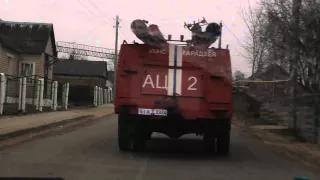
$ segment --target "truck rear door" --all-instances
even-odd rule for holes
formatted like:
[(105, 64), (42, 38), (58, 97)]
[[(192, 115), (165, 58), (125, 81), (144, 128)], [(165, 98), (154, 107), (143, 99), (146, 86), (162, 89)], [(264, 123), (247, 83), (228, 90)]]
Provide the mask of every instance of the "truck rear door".
[(142, 95), (157, 95), (189, 97), (203, 97), (203, 71), (200, 65), (203, 64), (204, 66), (204, 61), (200, 58), (196, 58), (189, 56), (184, 56), (184, 47), (175, 45), (169, 45), (168, 48), (162, 49), (149, 49), (147, 55), (143, 60), (143, 70), (141, 92)]

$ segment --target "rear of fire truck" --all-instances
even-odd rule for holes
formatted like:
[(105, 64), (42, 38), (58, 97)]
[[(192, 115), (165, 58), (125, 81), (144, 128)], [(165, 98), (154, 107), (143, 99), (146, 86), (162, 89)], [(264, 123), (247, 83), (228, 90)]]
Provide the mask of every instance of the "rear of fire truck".
[(203, 136), (203, 147), (208, 152), (216, 152), (223, 155), (229, 154), (230, 136), (230, 130), (232, 114), (232, 75), (229, 49), (214, 48), (198, 49), (193, 46), (168, 44), (160, 49), (146, 44), (122, 44), (119, 55), (116, 77), (115, 111), (118, 115), (118, 144), (121, 151), (125, 151), (129, 150), (140, 151), (144, 150), (146, 146), (146, 141), (149, 140), (154, 132), (166, 134), (169, 138), (178, 138), (183, 135), (192, 133)]

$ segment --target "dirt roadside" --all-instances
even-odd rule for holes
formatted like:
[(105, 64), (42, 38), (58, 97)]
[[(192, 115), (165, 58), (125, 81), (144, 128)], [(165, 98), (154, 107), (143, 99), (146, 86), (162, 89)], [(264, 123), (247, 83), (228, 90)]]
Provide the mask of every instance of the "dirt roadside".
[(232, 125), (235, 128), (239, 128), (244, 132), (255, 138), (261, 140), (265, 144), (271, 146), (276, 152), (286, 156), (292, 159), (300, 162), (312, 168), (319, 170), (320, 168), (320, 146), (315, 144), (300, 142), (289, 136), (283, 136), (277, 133), (270, 131), (270, 129), (274, 129), (278, 127), (270, 125), (261, 125), (257, 126), (251, 125), (246, 125), (240, 120), (234, 119)]

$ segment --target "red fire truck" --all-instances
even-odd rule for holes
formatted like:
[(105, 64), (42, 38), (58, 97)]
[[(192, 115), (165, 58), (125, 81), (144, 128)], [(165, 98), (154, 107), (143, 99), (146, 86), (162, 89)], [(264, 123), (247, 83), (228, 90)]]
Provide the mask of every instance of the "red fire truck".
[(122, 44), (119, 55), (116, 77), (115, 111), (118, 115), (118, 144), (121, 151), (133, 150), (140, 151), (145, 150), (146, 142), (151, 136), (153, 132), (163, 133), (172, 138), (178, 138), (183, 135), (193, 133), (203, 136), (204, 143), (204, 149), (209, 152), (215, 152), (225, 155), (229, 153), (230, 135), (230, 123), (232, 116), (232, 74), (229, 50), (218, 48), (198, 49), (192, 46), (185, 46), (170, 44), (163, 48), (155, 48), (146, 44)]
[[(186, 42), (186, 45), (168, 44), (155, 24), (152, 32), (158, 33), (150, 33), (145, 20), (136, 20), (132, 22), (131, 29), (136, 36), (146, 44), (122, 44), (120, 50), (117, 68), (116, 77), (115, 111), (118, 115), (118, 142), (120, 150), (124, 151), (132, 149), (135, 151), (141, 151), (145, 149), (146, 141), (151, 138), (153, 132), (163, 133), (172, 138), (178, 138), (183, 135), (193, 133), (203, 136), (204, 143), (204, 149), (208, 152), (215, 152), (225, 155), (229, 153), (230, 137), (230, 130), (232, 114), (232, 74), (229, 49), (221, 49), (221, 35), (222, 23), (219, 24), (213, 23), (208, 24), (203, 17), (203, 20), (192, 24), (184, 24), (192, 33), (192, 39), (188, 41), (183, 41), (183, 36), (181, 36), (180, 42)], [(216, 41), (220, 35), (219, 48), (207, 48)], [(201, 28), (195, 32), (193, 27), (199, 27), (202, 25), (207, 25), (206, 32), (202, 32)], [(173, 41), (170, 34), (168, 41)]]

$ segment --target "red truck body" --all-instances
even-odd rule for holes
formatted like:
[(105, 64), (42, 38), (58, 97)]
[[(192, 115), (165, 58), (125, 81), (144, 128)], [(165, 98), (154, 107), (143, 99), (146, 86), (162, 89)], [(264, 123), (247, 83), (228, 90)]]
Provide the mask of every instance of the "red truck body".
[[(191, 133), (204, 134), (208, 131), (213, 132), (218, 132), (216, 128), (224, 129), (222, 128), (230, 129), (230, 121), (232, 117), (232, 75), (229, 49), (218, 49), (212, 48), (201, 50), (191, 46), (181, 46), (170, 44), (161, 49), (155, 48), (145, 44), (122, 44), (119, 55), (116, 77), (115, 111), (120, 118), (126, 116), (122, 119), (130, 119), (129, 117), (135, 117), (128, 121), (134, 121), (145, 122), (137, 124), (144, 124), (144, 130), (150, 133), (155, 132), (162, 132), (173, 138), (180, 137), (181, 135)], [(209, 131), (208, 127), (213, 127)]]

